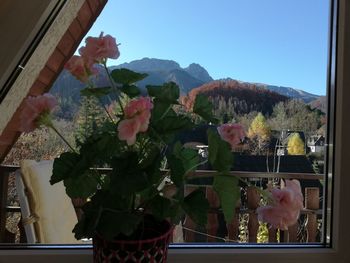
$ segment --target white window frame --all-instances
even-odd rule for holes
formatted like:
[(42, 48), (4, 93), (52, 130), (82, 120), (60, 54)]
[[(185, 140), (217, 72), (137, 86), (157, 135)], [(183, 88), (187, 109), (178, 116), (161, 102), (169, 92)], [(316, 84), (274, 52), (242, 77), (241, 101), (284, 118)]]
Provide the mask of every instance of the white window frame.
[[(330, 74), (331, 85), (336, 88), (335, 98), (334, 141), (335, 146), (333, 151), (333, 144), (328, 145), (329, 152), (333, 152), (333, 173), (329, 172), (329, 177), (333, 177), (333, 196), (331, 234), (331, 243), (329, 248), (321, 247), (287, 247), (271, 248), (264, 247), (258, 248), (247, 245), (236, 248), (218, 248), (214, 247), (198, 248), (191, 248), (177, 247), (170, 249), (168, 262), (180, 262), (184, 263), (191, 262), (255, 262), (264, 263), (273, 261), (306, 263), (343, 263), (350, 262), (350, 228), (348, 224), (350, 216), (350, 211), (348, 203), (350, 199), (350, 175), (348, 171), (350, 150), (350, 120), (349, 116), (350, 110), (350, 0), (338, 0), (338, 14), (337, 47), (332, 50), (336, 52), (337, 59), (335, 60), (331, 56), (330, 67), (330, 72), (334, 72), (334, 77)], [(81, 247), (65, 248), (61, 246), (53, 247), (43, 246), (39, 248), (29, 246), (24, 249), (9, 248), (0, 250), (0, 262), (20, 263), (25, 262), (47, 262), (54, 263), (63, 262), (67, 263), (92, 262), (92, 250)], [(332, 70), (334, 61), (336, 62), (336, 71)], [(333, 113), (331, 108), (329, 114)]]

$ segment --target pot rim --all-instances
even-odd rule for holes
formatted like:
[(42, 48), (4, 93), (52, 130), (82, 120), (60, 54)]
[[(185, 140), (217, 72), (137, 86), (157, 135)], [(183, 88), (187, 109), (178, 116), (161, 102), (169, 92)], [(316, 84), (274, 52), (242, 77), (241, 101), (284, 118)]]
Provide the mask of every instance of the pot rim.
[(126, 240), (107, 240), (100, 235), (99, 233), (95, 233), (95, 237), (96, 236), (100, 239), (106, 241), (110, 243), (116, 243), (131, 244), (135, 244), (135, 243), (139, 244), (156, 242), (156, 241), (167, 238), (173, 231), (174, 229), (174, 225), (170, 224), (171, 223), (166, 220), (162, 221), (165, 223), (166, 223), (169, 229), (163, 234), (159, 236), (152, 238), (144, 239)]

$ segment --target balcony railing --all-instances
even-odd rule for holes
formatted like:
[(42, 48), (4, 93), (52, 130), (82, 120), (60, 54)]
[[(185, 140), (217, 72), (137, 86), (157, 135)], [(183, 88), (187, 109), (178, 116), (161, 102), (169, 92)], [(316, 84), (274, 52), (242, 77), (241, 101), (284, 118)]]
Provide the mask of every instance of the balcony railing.
[[(203, 188), (210, 203), (210, 210), (208, 214), (208, 223), (205, 229), (198, 227), (188, 216), (184, 219), (182, 228), (185, 242), (241, 242), (240, 235), (243, 220), (245, 224), (245, 229), (246, 241), (250, 243), (256, 243), (259, 230), (259, 223), (257, 218), (256, 209), (259, 205), (260, 197), (259, 193), (252, 187), (241, 185), (241, 197), (235, 209), (235, 216), (232, 222), (224, 222), (217, 195), (213, 190), (209, 179), (203, 182), (203, 180), (213, 176), (214, 171), (202, 170), (198, 170), (188, 175), (195, 183), (186, 185), (185, 194), (188, 194), (199, 187)], [(283, 243), (287, 242), (292, 243), (297, 242), (310, 243), (319, 242), (322, 234), (319, 225), (323, 223), (321, 219), (322, 211), (321, 203), (322, 193), (322, 187), (318, 186), (320, 181), (324, 179), (323, 175), (316, 174), (296, 173), (272, 173), (250, 172), (243, 172), (231, 171), (230, 175), (239, 177), (260, 184), (269, 179), (297, 179), (301, 181), (304, 191), (304, 208), (301, 212), (302, 223), (298, 223), (285, 231), (272, 228), (268, 228), (268, 243), (274, 243), (278, 242)], [(20, 206), (8, 206), (8, 183), (10, 174), (16, 171), (20, 167), (16, 166), (0, 166), (0, 243), (11, 243), (15, 241), (15, 235), (6, 230), (6, 223), (7, 213), (11, 212), (20, 213)], [(20, 231), (21, 235), (21, 242), (25, 242), (24, 231)], [(195, 182), (199, 176), (202, 180), (199, 184)], [(314, 182), (316, 186), (310, 187), (310, 182)], [(101, 169), (101, 171), (105, 171), (109, 169)], [(24, 228), (19, 225), (20, 230)]]

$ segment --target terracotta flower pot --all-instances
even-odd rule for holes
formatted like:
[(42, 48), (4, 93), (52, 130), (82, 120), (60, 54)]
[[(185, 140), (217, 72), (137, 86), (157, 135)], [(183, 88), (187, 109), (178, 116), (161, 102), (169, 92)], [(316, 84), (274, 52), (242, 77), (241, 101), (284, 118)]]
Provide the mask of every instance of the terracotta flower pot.
[(162, 221), (156, 229), (151, 227), (144, 230), (146, 238), (138, 240), (117, 240), (109, 241), (97, 234), (93, 239), (93, 253), (94, 263), (121, 262), (127, 262), (144, 263), (149, 262), (151, 263), (166, 262), (167, 258), (167, 250), (173, 234), (173, 228), (168, 221)]

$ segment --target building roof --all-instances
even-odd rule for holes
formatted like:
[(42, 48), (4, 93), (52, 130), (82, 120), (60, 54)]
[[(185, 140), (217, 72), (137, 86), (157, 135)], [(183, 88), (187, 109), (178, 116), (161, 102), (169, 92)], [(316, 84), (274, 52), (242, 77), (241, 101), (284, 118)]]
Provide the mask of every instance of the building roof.
[[(236, 153), (233, 170), (238, 171), (266, 172), (276, 172), (299, 173), (314, 173), (312, 165), (305, 155), (294, 155), (270, 156), (269, 157), (256, 155), (237, 155)], [(279, 169), (277, 168), (279, 162)]]
[[(19, 129), (19, 117), (23, 103), (23, 99), (28, 96), (35, 96), (47, 92), (63, 68), (64, 65), (73, 54), (82, 40), (97, 18), (106, 4), (107, 0), (76, 0), (74, 1), (56, 1), (57, 5), (63, 2), (60, 6), (53, 20), (38, 29), (37, 34), (41, 33), (40, 38), (30, 44), (28, 48), (33, 49), (30, 53), (30, 59), (27, 60), (25, 67), (22, 67), (21, 61), (12, 69), (13, 73), (18, 72), (18, 68), (22, 69), (21, 73), (17, 74), (16, 78), (6, 92), (1, 83), (2, 97), (0, 103), (0, 164), (20, 135)], [(30, 4), (38, 3), (41, 1), (30, 1)], [(48, 6), (43, 12), (48, 12)], [(8, 28), (13, 29), (12, 23)], [(26, 10), (22, 10), (24, 17)], [(56, 10), (54, 5), (51, 11)], [(48, 13), (46, 19), (47, 20), (50, 14)], [(11, 3), (11, 1), (6, 2)]]

